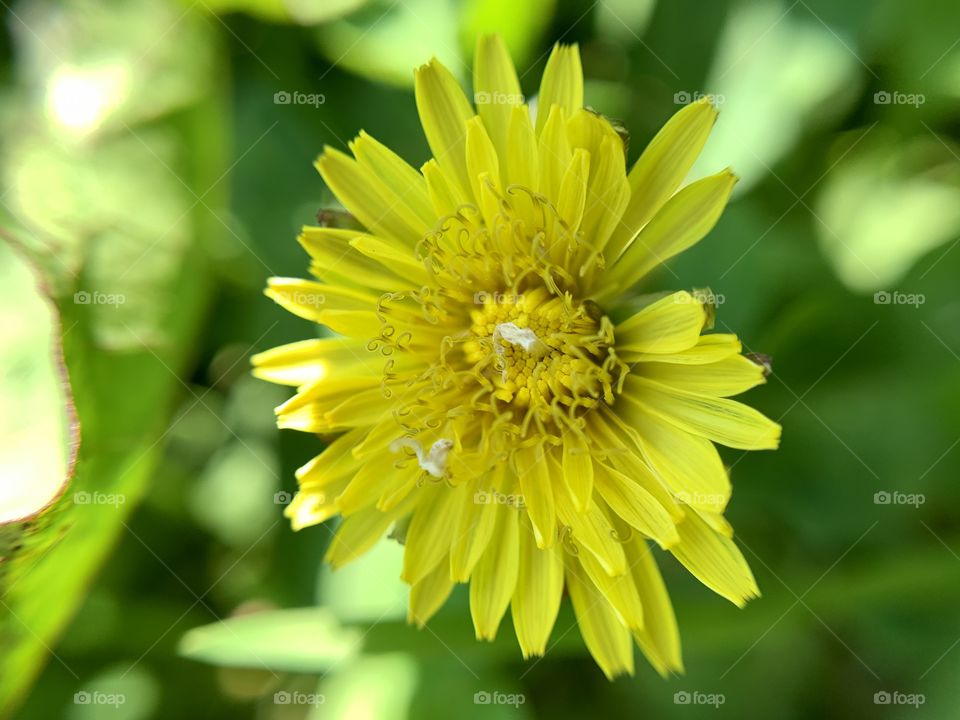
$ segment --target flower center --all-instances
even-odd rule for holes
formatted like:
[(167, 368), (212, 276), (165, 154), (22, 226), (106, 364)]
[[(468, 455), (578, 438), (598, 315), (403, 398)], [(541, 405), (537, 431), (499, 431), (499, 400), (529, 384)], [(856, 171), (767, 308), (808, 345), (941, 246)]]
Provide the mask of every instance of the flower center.
[(512, 412), (514, 421), (523, 420), (524, 431), (531, 421), (543, 422), (572, 420), (578, 408), (590, 408), (601, 400), (612, 402), (622, 366), (613, 351), (612, 325), (595, 304), (575, 302), (569, 295), (556, 296), (541, 287), (522, 293), (504, 291), (476, 293), (477, 307), (471, 311), (471, 338), (464, 345), (465, 358), (491, 382), (495, 406), (502, 411)]
[(427, 359), (428, 368), (404, 380), (400, 359), (389, 359), (384, 374), (385, 393), (402, 392), (397, 418), (412, 433), (462, 420), (468, 412), (480, 413), (481, 421), (462, 431), (483, 438), (485, 451), (493, 452), (490, 437), (502, 438), (494, 443), (502, 450), (530, 437), (532, 428), (552, 442), (558, 442), (564, 427), (582, 431), (584, 411), (602, 402), (613, 404), (629, 369), (615, 354), (613, 324), (596, 303), (578, 299), (582, 277), (602, 262), (598, 253), (580, 233), (572, 230), (544, 196), (513, 184), (502, 193), (489, 184), (483, 186), (483, 203), (464, 206), (441, 220), (416, 248), (416, 257), (423, 262), (431, 282), (416, 291), (383, 295), (378, 307), (382, 330), (369, 347), (389, 356), (395, 348)]

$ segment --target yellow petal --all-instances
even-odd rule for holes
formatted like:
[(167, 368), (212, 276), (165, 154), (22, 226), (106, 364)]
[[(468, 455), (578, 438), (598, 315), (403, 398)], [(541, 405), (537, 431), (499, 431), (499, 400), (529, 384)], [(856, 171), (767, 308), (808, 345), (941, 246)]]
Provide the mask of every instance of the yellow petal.
[(374, 373), (364, 376), (356, 376), (343, 379), (339, 382), (329, 382), (324, 378), (301, 387), (297, 393), (274, 410), (277, 415), (282, 416), (311, 405), (321, 405), (324, 412), (342, 403), (350, 400), (363, 391), (378, 387), (380, 383)]
[(630, 363), (647, 362), (664, 362), (693, 365), (717, 362), (741, 352), (741, 343), (734, 334), (709, 334), (700, 336), (695, 346), (673, 353), (637, 353), (633, 352), (621, 353), (618, 347), (618, 353), (623, 355), (625, 360)]
[(420, 581), (411, 587), (407, 617), (409, 623), (414, 623), (421, 629), (428, 621), (442, 606), (450, 595), (454, 585), (447, 570), (447, 563), (441, 562)]
[[(360, 253), (351, 245), (351, 241), (359, 237), (373, 238), (369, 234), (351, 230), (307, 226), (303, 228), (298, 240), (311, 257), (311, 273), (328, 284), (350, 287), (370, 288), (382, 291), (394, 291), (412, 286), (410, 282), (379, 262)], [(394, 242), (393, 245), (404, 248), (409, 255), (410, 249)]]
[(609, 260), (615, 260), (623, 250), (675, 192), (687, 175), (701, 151), (716, 120), (717, 110), (705, 99), (684, 107), (669, 120), (649, 144), (631, 170), (628, 177), (630, 193), (629, 202), (622, 216), (622, 222), (611, 237), (605, 250)]
[(387, 513), (371, 508), (344, 519), (337, 530), (325, 556), (325, 561), (336, 569), (359, 557), (373, 547), (396, 521), (410, 511), (411, 503), (407, 502)]
[(412, 252), (400, 249), (392, 244), (370, 235), (355, 236), (350, 242), (350, 246), (362, 255), (375, 261), (382, 266), (393, 268), (404, 280), (384, 289), (390, 292), (396, 292), (405, 285), (422, 286), (430, 282), (430, 277), (422, 262), (418, 261)]
[(605, 135), (592, 159), (592, 170), (588, 188), (587, 199), (581, 229), (591, 246), (600, 252), (611, 234), (621, 221), (621, 216), (628, 202), (630, 193), (629, 186), (624, 176), (625, 161), (623, 142), (614, 132)]
[(295, 497), (284, 509), (284, 514), (291, 522), (291, 528), (295, 531), (321, 523), (333, 517), (339, 513), (336, 497), (348, 481), (348, 478), (342, 478), (325, 487), (311, 487), (298, 491)]
[(530, 119), (529, 110), (526, 106), (517, 106), (512, 109), (509, 123), (507, 160), (506, 167), (506, 183), (511, 184), (517, 184), (536, 191), (539, 184), (539, 162), (536, 136)]
[(361, 291), (318, 283), (295, 278), (269, 278), (265, 294), (287, 310), (300, 317), (325, 325), (335, 331), (348, 336), (370, 338), (378, 333), (381, 323), (374, 312), (378, 297)]
[(436, 223), (437, 216), (431, 204), (424, 179), (419, 173), (398, 155), (362, 130), (358, 137), (351, 143), (350, 148), (360, 164), (387, 187), (390, 192), (388, 199), (393, 210), (399, 213), (411, 226), (430, 228)]
[(641, 649), (654, 667), (663, 677), (672, 671), (683, 672), (679, 631), (671, 602), (651, 549), (642, 538), (636, 537), (631, 539), (628, 554), (632, 576), (644, 609), (645, 628), (634, 635)]
[(417, 507), (407, 530), (402, 579), (409, 584), (414, 585), (427, 575), (448, 554), (453, 538), (453, 533), (465, 496), (464, 487), (451, 488), (444, 484), (437, 486), (426, 486), (417, 491), (423, 495)]
[(617, 470), (639, 485), (651, 495), (658, 504), (667, 511), (674, 522), (683, 517), (684, 513), (668, 485), (662, 480), (639, 454), (639, 450), (635, 442), (629, 437), (625, 439), (604, 417), (605, 413), (597, 413), (591, 417), (591, 435), (601, 448), (606, 447), (616, 448), (616, 452), (610, 454), (608, 461), (602, 464)]
[(508, 143), (507, 138), (512, 108), (522, 105), (523, 98), (515, 69), (505, 44), (498, 34), (481, 35), (477, 42), (474, 70), (474, 100), (481, 118), (498, 152), (502, 157), (506, 157)]
[(435, 57), (427, 64), (418, 68), (415, 74), (415, 98), (422, 125), (429, 145), (434, 157), (442, 168), (459, 184), (460, 195), (470, 193), (471, 183), (467, 172), (465, 148), (466, 122), (475, 114), (455, 78)]
[(624, 391), (634, 397), (642, 397), (643, 405), (656, 415), (682, 429), (726, 446), (748, 450), (777, 449), (782, 428), (754, 409), (736, 401), (700, 395), (674, 388), (642, 378), (634, 376), (627, 379)]
[(323, 311), (331, 306), (341, 310), (368, 310), (372, 301), (376, 305), (377, 296), (368, 292), (294, 278), (269, 278), (267, 295), (282, 305), (286, 302), (289, 310), (307, 319), (316, 320)]
[(763, 367), (741, 355), (732, 355), (722, 360), (708, 364), (684, 365), (669, 363), (645, 363), (634, 370), (637, 374), (663, 384), (693, 393), (722, 397), (736, 395), (765, 382)]
[(626, 249), (613, 267), (603, 278), (604, 286), (597, 296), (606, 298), (628, 289), (655, 267), (695, 244), (714, 228), (725, 207), (737, 178), (728, 169), (690, 184), (671, 198)]
[(473, 570), (486, 548), (492, 536), (497, 515), (496, 511), (495, 494), (500, 486), (495, 480), (488, 483), (481, 480), (474, 484), (472, 493), (463, 507), (459, 517), (450, 554), (450, 575), (456, 582), (467, 582)]
[(324, 418), (331, 431), (361, 426), (373, 426), (392, 410), (391, 405), (386, 405), (382, 387), (377, 386), (358, 393), (329, 410), (325, 413)]
[(327, 378), (335, 374), (339, 377), (362, 375), (377, 375), (382, 373), (383, 361), (366, 349), (367, 342), (339, 337), (313, 339), (282, 345), (254, 355), (251, 359), (254, 376), (277, 384), (300, 386)]
[(578, 512), (582, 512), (590, 505), (594, 479), (594, 473), (593, 460), (586, 444), (582, 437), (576, 433), (568, 431), (562, 435), (562, 468), (563, 478), (572, 499), (575, 508)]
[(352, 451), (355, 458), (365, 458), (373, 454), (379, 455), (389, 448), (393, 442), (404, 435), (404, 431), (398, 424), (392, 413), (388, 413), (369, 429), (365, 437), (356, 444)]
[(404, 213), (395, 193), (366, 168), (343, 152), (327, 147), (314, 164), (327, 185), (348, 211), (354, 215), (365, 227), (376, 234), (391, 238), (410, 247), (414, 246), (429, 227), (426, 223), (418, 222), (408, 213)]
[(477, 640), (493, 640), (516, 587), (519, 563), (518, 554), (518, 526), (519, 510), (509, 506), (498, 506), (496, 527), (487, 548), (474, 570), (470, 584), (470, 607), (476, 634)]
[(278, 428), (291, 429), (315, 433), (330, 433), (362, 426), (372, 426), (381, 420), (385, 414), (390, 412), (391, 406), (385, 406), (383, 392), (379, 381), (375, 377), (363, 378), (349, 378), (333, 383), (320, 382), (307, 386), (298, 394), (276, 409)]
[[(567, 121), (566, 125), (568, 137), (573, 148), (582, 148), (586, 150), (593, 156), (597, 155), (601, 144), (607, 135), (615, 135), (616, 132), (607, 120), (593, 111), (582, 108), (567, 113)], [(621, 176), (625, 176), (625, 172), (620, 172)], [(619, 166), (625, 167), (622, 161)]]
[(553, 545), (556, 533), (556, 513), (553, 488), (547, 459), (542, 445), (518, 449), (514, 456), (516, 460), (516, 473), (539, 548), (548, 548)]
[(621, 622), (608, 601), (602, 597), (589, 580), (575, 558), (565, 557), (566, 575), (566, 582), (579, 629), (590, 652), (607, 677), (612, 680), (617, 676), (624, 673), (632, 675), (634, 671), (633, 646), (630, 632)]
[(734, 534), (733, 526), (724, 518), (722, 514), (716, 512), (712, 512), (704, 509), (696, 508), (695, 511), (704, 522), (712, 529), (721, 535), (728, 538), (732, 538)]
[(575, 230), (580, 227), (586, 205), (587, 185), (590, 167), (590, 154), (585, 150), (578, 148), (573, 154), (571, 162), (563, 176), (559, 188), (557, 202), (557, 212), (570, 230)]
[(644, 308), (615, 327), (614, 335), (618, 354), (622, 354), (628, 362), (633, 354), (660, 353), (675, 353), (689, 349), (697, 343), (707, 317), (702, 304), (686, 291), (681, 291), (666, 296)]
[(635, 631), (642, 630), (644, 626), (644, 614), (640, 598), (631, 576), (628, 572), (615, 576), (608, 575), (593, 556), (587, 553), (577, 557), (589, 581), (593, 584), (596, 591), (608, 601), (622, 624), (631, 630)]
[(511, 606), (514, 627), (524, 658), (543, 655), (559, 610), (564, 583), (563, 550), (557, 547), (545, 550), (538, 549), (531, 529), (521, 526), (519, 534), (519, 569), (517, 582)]
[(444, 171), (435, 159), (431, 159), (421, 167), (421, 171), (426, 181), (431, 202), (439, 218), (453, 214), (468, 201), (456, 178)]
[(497, 186), (499, 181), (499, 162), (496, 150), (480, 118), (475, 117), (468, 121), (466, 127), (466, 161), (474, 197), (479, 199), (481, 195), (480, 188), (481, 177), (485, 172)]
[(680, 500), (688, 505), (722, 511), (730, 498), (730, 480), (717, 451), (709, 440), (690, 433), (655, 415), (642, 403), (637, 401), (634, 395), (625, 393), (618, 404), (615, 415), (623, 431), (631, 435), (637, 444), (645, 461)]
[(337, 438), (332, 442), (319, 454), (295, 471), (295, 475), (301, 489), (306, 489), (326, 487), (341, 479), (350, 479), (359, 469), (361, 461), (352, 455), (352, 450), (356, 445), (369, 432), (367, 428), (355, 428)]
[(759, 591), (752, 573), (745, 559), (732, 540), (721, 535), (710, 529), (696, 513), (690, 513), (679, 525), (680, 543), (669, 550), (695, 577), (705, 585), (738, 606), (743, 607), (749, 599), (759, 596)]
[(399, 469), (395, 467), (398, 457), (385, 452), (384, 455), (365, 461), (341, 494), (337, 498), (337, 503), (343, 515), (348, 516), (374, 505), (383, 493), (392, 486), (417, 473), (414, 468)]
[(583, 75), (578, 45), (562, 45), (558, 43), (554, 47), (548, 60), (542, 77), (538, 99), (537, 134), (542, 131), (552, 106), (556, 105), (562, 108), (568, 116), (583, 106)]
[(660, 546), (665, 548), (677, 542), (679, 538), (672, 518), (665, 508), (647, 491), (636, 482), (614, 469), (598, 464), (596, 471), (596, 487), (600, 495), (610, 508), (615, 513), (628, 524), (650, 538), (654, 539)]
[(559, 487), (556, 494), (557, 515), (561, 523), (569, 528), (570, 537), (565, 541), (572, 543), (579, 555), (586, 551), (593, 554), (608, 575), (618, 575), (626, 572), (626, 560), (622, 545), (616, 539), (614, 529), (607, 517), (595, 501), (584, 512), (577, 512), (565, 488)]
[[(558, 200), (561, 182), (571, 162), (572, 152), (566, 130), (566, 122), (563, 108), (555, 104), (550, 110), (542, 130), (537, 129), (539, 134), (538, 149), (540, 190), (555, 206)], [(538, 124), (542, 114), (548, 111), (546, 107), (541, 107), (538, 113)]]

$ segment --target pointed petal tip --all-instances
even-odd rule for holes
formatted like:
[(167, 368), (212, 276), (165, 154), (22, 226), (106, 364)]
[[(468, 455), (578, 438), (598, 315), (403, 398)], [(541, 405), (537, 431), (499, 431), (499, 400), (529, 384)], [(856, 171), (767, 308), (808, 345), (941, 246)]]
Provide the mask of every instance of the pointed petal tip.
[(426, 72), (435, 70), (438, 68), (446, 69), (437, 56), (433, 55), (428, 61), (415, 68), (414, 75), (415, 73), (415, 78)]
[(477, 641), (484, 642), (491, 642), (495, 641), (498, 629), (498, 627), (488, 628), (490, 627), (481, 627), (475, 626), (475, 637)]
[(529, 660), (533, 658), (542, 658), (545, 654), (545, 649), (546, 642), (541, 643), (534, 646), (526, 645), (518, 640), (520, 647), (522, 656), (524, 660)]
[(548, 550), (554, 548), (554, 539), (552, 535), (545, 537), (534, 527), (534, 534), (537, 547), (541, 550)]
[(609, 681), (613, 682), (618, 678), (624, 676), (633, 677), (635, 673), (634, 667), (625, 666), (613, 667), (605, 667), (601, 666), (601, 669)]
[(409, 608), (406, 619), (407, 625), (414, 625), (419, 630), (423, 630), (427, 624), (428, 618), (423, 618), (415, 614), (411, 608)]

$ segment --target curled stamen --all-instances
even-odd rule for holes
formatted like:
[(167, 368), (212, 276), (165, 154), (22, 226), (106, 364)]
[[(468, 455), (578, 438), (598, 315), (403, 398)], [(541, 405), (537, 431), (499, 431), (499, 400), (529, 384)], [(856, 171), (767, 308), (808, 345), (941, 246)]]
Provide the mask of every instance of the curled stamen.
[(617, 542), (621, 544), (625, 544), (629, 542), (634, 535), (634, 531), (632, 527), (626, 526), (625, 533), (621, 534), (615, 527), (610, 530), (610, 537)]
[(564, 550), (574, 556), (578, 556), (580, 552), (579, 546), (573, 541), (573, 531), (572, 527), (565, 525), (560, 525), (558, 529), (558, 538)]

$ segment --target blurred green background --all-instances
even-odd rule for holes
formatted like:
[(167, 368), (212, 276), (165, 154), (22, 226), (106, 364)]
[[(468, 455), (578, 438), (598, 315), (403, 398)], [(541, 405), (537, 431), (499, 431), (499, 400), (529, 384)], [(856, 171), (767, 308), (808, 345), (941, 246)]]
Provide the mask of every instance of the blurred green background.
[[(563, 0), (129, 0), (122, 2), (23, 0), (3, 5), (0, 179), (0, 370), (0, 715), (24, 718), (576, 718), (580, 717), (731, 718), (956, 718), (960, 700), (960, 296), (960, 8), (954, 0), (827, 1)], [(297, 468), (321, 448), (316, 438), (273, 429), (273, 409), (288, 393), (249, 377), (250, 354), (315, 332), (261, 296), (268, 275), (306, 276), (308, 262), (294, 236), (333, 200), (310, 164), (325, 143), (342, 148), (362, 127), (419, 166), (428, 156), (412, 98), (412, 69), (435, 54), (467, 81), (476, 35), (502, 32), (531, 97), (553, 42), (580, 42), (589, 105), (627, 125), (631, 162), (671, 113), (700, 94), (713, 94), (721, 118), (695, 174), (732, 166), (742, 178), (732, 205), (709, 238), (648, 280), (652, 289), (710, 286), (719, 298), (718, 329), (738, 332), (749, 350), (773, 355), (774, 375), (748, 401), (784, 424), (783, 448), (774, 454), (727, 453), (736, 491), (728, 513), (764, 595), (739, 612), (662, 557), (683, 637), (686, 675), (664, 680), (640, 660), (636, 677), (608, 683), (584, 650), (568, 606), (563, 608), (546, 658), (523, 663), (507, 617), (495, 644), (475, 643), (463, 587), (424, 631), (406, 627), (399, 548), (391, 542), (334, 576), (319, 563), (331, 529), (316, 526), (294, 536), (281, 516)], [(477, 692), (517, 695), (514, 704), (477, 704)], [(47, 512), (34, 514), (51, 499), (74, 461), (73, 481)], [(294, 92), (316, 95), (312, 105), (281, 102)], [(73, 385), (64, 390), (62, 359)]]

